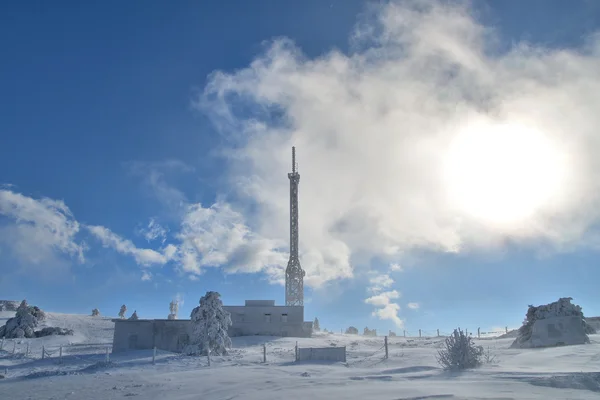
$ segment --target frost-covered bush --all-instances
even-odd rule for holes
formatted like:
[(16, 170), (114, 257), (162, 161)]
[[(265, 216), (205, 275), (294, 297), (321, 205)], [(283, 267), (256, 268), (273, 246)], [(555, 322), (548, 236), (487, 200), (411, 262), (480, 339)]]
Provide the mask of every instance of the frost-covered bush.
[(126, 305), (122, 305), (119, 312), (118, 316), (122, 319), (125, 319), (125, 314), (127, 310), (127, 309)]
[(137, 313), (137, 312), (135, 309), (133, 313), (130, 317), (129, 320), (137, 320), (139, 319)]
[(47, 327), (35, 332), (35, 337), (42, 337), (54, 335), (73, 335), (74, 331), (70, 329), (63, 328), (57, 327)]
[(580, 306), (571, 303), (572, 298), (568, 297), (566, 298), (561, 298), (557, 301), (546, 305), (535, 306), (529, 305), (523, 325), (518, 330), (518, 335), (512, 347), (521, 347), (531, 339), (533, 327), (536, 321), (549, 318), (558, 317), (567, 317), (574, 316), (580, 318), (583, 325), (584, 332), (587, 334), (595, 333), (594, 328), (586, 324), (584, 315)]
[(347, 328), (345, 332), (347, 334), (358, 334), (358, 329), (356, 327), (352, 326), (351, 326)]
[(91, 315), (94, 316), (100, 316), (100, 311), (96, 308), (95, 307), (92, 311)]
[(475, 345), (471, 337), (467, 336), (460, 328), (454, 330), (453, 334), (446, 338), (443, 348), (439, 350), (437, 360), (445, 369), (458, 370), (473, 368), (481, 365), (481, 361), (483, 354), (483, 347)]
[(196, 355), (205, 355), (209, 354), (216, 355), (227, 355), (227, 349), (231, 347), (231, 340), (228, 335), (228, 329), (232, 324), (230, 313), (223, 309), (223, 305), (220, 299), (220, 294), (216, 292), (208, 291), (205, 296), (201, 297), (199, 306), (194, 308), (191, 313), (191, 333), (189, 343), (184, 350), (185, 354)]
[(0, 327), (0, 337), (13, 338), (31, 338), (35, 337), (35, 332), (34, 330), (37, 326), (39, 322), (45, 318), (44, 312), (38, 307), (33, 306), (28, 306), (26, 300), (23, 300), (17, 309), (15, 317), (8, 319), (6, 323), (3, 327)]
[(313, 324), (313, 331), (317, 332), (320, 331), (320, 324), (318, 318), (315, 317)]

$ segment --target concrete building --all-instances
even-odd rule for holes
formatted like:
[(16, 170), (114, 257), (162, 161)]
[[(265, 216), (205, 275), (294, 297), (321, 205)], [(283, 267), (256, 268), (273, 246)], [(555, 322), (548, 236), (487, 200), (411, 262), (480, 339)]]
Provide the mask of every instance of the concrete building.
[[(310, 337), (312, 333), (312, 322), (304, 322), (304, 306), (276, 306), (274, 300), (247, 300), (244, 306), (223, 306), (231, 314), (232, 324), (228, 331), (229, 337), (255, 335), (272, 336)], [(132, 350), (151, 349), (156, 346), (157, 349), (174, 352), (181, 352), (189, 340), (191, 324), (189, 319), (183, 320), (164, 319), (144, 320), (114, 319), (115, 327), (113, 342), (113, 352)]]
[[(303, 289), (303, 279), (305, 274), (300, 265), (298, 249), (299, 238), (298, 219), (298, 187), (300, 176), (297, 169), (295, 154), (295, 148), (292, 147), (292, 172), (288, 174), (290, 185), (290, 256), (286, 271), (285, 306), (276, 306), (274, 300), (246, 300), (245, 306), (224, 306), (225, 310), (231, 314), (232, 324), (228, 331), (230, 337), (255, 335), (274, 336), (310, 337), (312, 333), (312, 322), (304, 322)], [(159, 320), (137, 320), (115, 319), (115, 330), (113, 342), (113, 352), (124, 351), (130, 349), (150, 349), (155, 346), (159, 349), (176, 352), (180, 352), (187, 343), (189, 338), (190, 320), (163, 319)]]

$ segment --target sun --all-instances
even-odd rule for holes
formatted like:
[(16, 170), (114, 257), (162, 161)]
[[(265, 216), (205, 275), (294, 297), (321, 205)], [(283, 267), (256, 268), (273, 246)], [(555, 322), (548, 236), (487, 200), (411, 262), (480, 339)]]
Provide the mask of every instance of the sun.
[(480, 123), (471, 126), (458, 134), (452, 142), (446, 156), (444, 167), (444, 179), (452, 204), (464, 212), (480, 220), (497, 224), (509, 224), (525, 220), (557, 198), (563, 186), (565, 171), (565, 158), (557, 146), (537, 129), (515, 123), (495, 124)]

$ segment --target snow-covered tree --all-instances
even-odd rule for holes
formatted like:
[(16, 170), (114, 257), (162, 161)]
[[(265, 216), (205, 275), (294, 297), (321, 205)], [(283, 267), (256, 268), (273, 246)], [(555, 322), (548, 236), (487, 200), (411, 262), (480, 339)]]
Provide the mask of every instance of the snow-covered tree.
[(122, 319), (125, 319), (125, 314), (127, 310), (127, 309), (126, 305), (122, 305), (119, 312), (118, 316)]
[(169, 313), (168, 318), (169, 320), (173, 320), (177, 319), (178, 310), (179, 304), (177, 300), (175, 300), (170, 303), (170, 315)]
[(320, 331), (320, 326), (318, 318), (315, 317), (313, 324), (313, 331), (317, 331), (316, 332)]
[(44, 312), (38, 307), (32, 306), (28, 306), (26, 300), (23, 300), (17, 309), (15, 317), (8, 319), (5, 325), (0, 328), (0, 337), (15, 338), (31, 338), (35, 337), (35, 327), (37, 327), (38, 323), (45, 318)]
[(231, 340), (228, 335), (228, 329), (232, 324), (230, 313), (223, 309), (223, 305), (218, 292), (209, 291), (199, 301), (200, 305), (192, 310), (191, 315), (191, 332), (189, 344), (183, 351), (188, 354), (201, 355), (213, 354), (211, 355), (223, 355), (227, 354), (227, 349), (231, 347)]
[(137, 320), (139, 319), (137, 313), (137, 312), (135, 309), (133, 313), (129, 318), (129, 320)]
[(95, 316), (100, 316), (100, 311), (96, 308), (95, 307), (92, 311), (92, 314), (90, 315)]
[(347, 328), (345, 332), (347, 334), (358, 334), (358, 329), (356, 327), (352, 326), (351, 326)]
[(365, 327), (363, 333), (364, 336), (377, 336), (377, 332), (376, 329), (370, 329), (367, 327)]
[(472, 338), (459, 329), (454, 330), (453, 334), (446, 338), (443, 348), (439, 350), (437, 359), (438, 363), (446, 369), (462, 369), (473, 368), (479, 366), (484, 352), (483, 347), (475, 345)]
[(396, 333), (390, 330), (389, 329), (389, 333), (388, 336), (391, 337), (395, 337), (397, 336)]

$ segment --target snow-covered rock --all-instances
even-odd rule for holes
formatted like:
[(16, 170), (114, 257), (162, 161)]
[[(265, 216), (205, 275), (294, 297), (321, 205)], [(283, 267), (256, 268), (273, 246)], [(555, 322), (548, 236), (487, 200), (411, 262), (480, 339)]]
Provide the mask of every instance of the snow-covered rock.
[(561, 298), (557, 301), (549, 304), (536, 307), (530, 305), (526, 315), (526, 318), (522, 326), (518, 331), (518, 335), (511, 347), (514, 348), (523, 348), (546, 347), (564, 345), (571, 345), (589, 343), (589, 339), (587, 335), (591, 330), (585, 322), (584, 316), (581, 307), (571, 303), (572, 298)]

